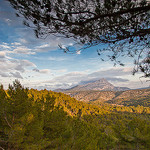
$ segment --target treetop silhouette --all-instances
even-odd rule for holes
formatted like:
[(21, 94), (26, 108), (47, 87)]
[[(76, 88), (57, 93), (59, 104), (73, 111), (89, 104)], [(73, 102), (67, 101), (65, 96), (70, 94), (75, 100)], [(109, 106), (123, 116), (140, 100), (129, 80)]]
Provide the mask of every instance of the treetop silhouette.
[[(33, 27), (36, 35), (39, 38), (45, 38), (49, 35), (61, 36), (75, 39), (79, 43), (84, 45), (81, 49), (85, 49), (95, 45), (106, 44), (108, 47), (104, 49), (99, 49), (97, 54), (102, 55), (103, 52), (110, 51), (109, 59), (121, 65), (123, 65), (118, 59), (119, 55), (133, 57), (137, 56), (133, 73), (137, 72), (139, 70), (143, 72), (145, 77), (150, 77), (150, 68), (149, 64), (150, 60), (149, 53), (149, 40), (150, 28), (149, 23), (150, 9), (150, 5), (149, 1), (145, 0), (126, 0), (122, 1), (116, 0), (78, 0), (74, 1), (70, 0), (8, 0), (17, 11), (18, 11), (17, 16), (24, 16), (25, 19), (24, 24), (29, 27)], [(60, 46), (65, 52), (72, 52), (69, 47), (63, 48)], [(144, 58), (141, 58), (144, 53)]]

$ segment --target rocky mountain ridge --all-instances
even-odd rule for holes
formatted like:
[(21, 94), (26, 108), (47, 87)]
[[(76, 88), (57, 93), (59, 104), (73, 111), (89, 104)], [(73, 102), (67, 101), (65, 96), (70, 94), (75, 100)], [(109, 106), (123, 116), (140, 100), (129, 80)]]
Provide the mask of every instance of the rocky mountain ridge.
[(69, 89), (63, 89), (65, 90), (60, 89), (56, 92), (62, 92), (80, 101), (88, 102), (96, 104), (99, 103), (107, 103), (115, 105), (116, 105), (135, 106), (140, 105), (147, 107), (149, 107), (150, 105), (150, 90), (149, 88), (145, 89), (137, 89), (131, 90), (127, 88), (117, 87), (114, 86), (105, 79), (102, 79), (87, 83), (80, 85), (78, 85)]
[(125, 87), (117, 87), (108, 82), (106, 79), (103, 78), (92, 82), (90, 82), (82, 85), (78, 85), (69, 89), (57, 89), (54, 91), (59, 92), (64, 92), (79, 91), (122, 91), (129, 90), (129, 88)]

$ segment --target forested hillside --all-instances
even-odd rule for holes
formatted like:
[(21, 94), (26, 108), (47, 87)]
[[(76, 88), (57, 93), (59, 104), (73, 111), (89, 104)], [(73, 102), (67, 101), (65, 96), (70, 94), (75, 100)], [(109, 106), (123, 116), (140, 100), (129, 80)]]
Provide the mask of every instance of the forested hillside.
[(39, 91), (34, 89), (29, 90), (24, 88), (18, 81), (14, 81), (13, 85), (9, 85), (9, 89), (5, 91), (1, 85), (0, 90), (0, 149), (19, 150), (71, 150), (101, 150), (136, 149), (142, 149), (146, 150), (150, 149), (150, 108), (141, 106), (113, 106), (113, 105), (101, 103), (89, 104), (77, 100), (63, 93), (59, 93), (51, 91), (43, 90)]
[(75, 91), (77, 92), (72, 91), (68, 92), (63, 92), (65, 93), (76, 99), (80, 101), (91, 102), (97, 103), (101, 102), (113, 104), (117, 105), (132, 106), (137, 106), (139, 105), (149, 107), (150, 105), (150, 89), (138, 89), (136, 90), (118, 91)]
[(117, 94), (119, 95), (111, 100), (107, 101), (107, 103), (122, 105), (127, 106), (136, 106), (140, 105), (141, 106), (150, 107), (150, 89), (144, 89), (140, 90), (134, 90), (124, 91), (123, 93), (119, 94)]

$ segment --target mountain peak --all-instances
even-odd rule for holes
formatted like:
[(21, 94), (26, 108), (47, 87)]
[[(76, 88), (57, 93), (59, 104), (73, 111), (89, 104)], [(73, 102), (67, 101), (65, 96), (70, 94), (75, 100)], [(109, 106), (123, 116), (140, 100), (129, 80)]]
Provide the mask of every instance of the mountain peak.
[(109, 83), (105, 78), (101, 78), (101, 79), (94, 81), (96, 82), (105, 83)]
[(95, 91), (93, 90), (98, 91), (119, 91), (128, 90), (129, 88), (116, 87), (110, 83), (104, 78), (102, 78), (98, 80), (93, 80), (80, 82), (83, 84), (81, 86), (81, 84), (76, 86), (69, 89), (64, 90), (66, 91), (92, 91), (90, 90)]
[(100, 81), (109, 82), (104, 78), (102, 78), (97, 81)]

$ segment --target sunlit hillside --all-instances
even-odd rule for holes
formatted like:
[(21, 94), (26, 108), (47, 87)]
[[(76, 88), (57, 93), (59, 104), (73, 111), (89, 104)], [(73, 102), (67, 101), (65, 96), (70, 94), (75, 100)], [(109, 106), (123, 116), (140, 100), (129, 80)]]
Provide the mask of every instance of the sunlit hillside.
[(98, 102), (107, 103), (116, 105), (133, 106), (137, 106), (139, 105), (149, 107), (150, 105), (150, 89), (143, 89), (139, 90), (134, 90), (120, 91), (114, 92), (116, 91), (75, 91), (77, 92), (72, 91), (68, 92), (63, 92), (65, 93), (76, 99), (80, 101), (88, 102), (92, 103), (91, 102), (95, 103)]
[(84, 102), (79, 101), (65, 94), (44, 90), (40, 91), (33, 89), (29, 90), (23, 88), (21, 84), (16, 80), (13, 85), (8, 87), (10, 88), (7, 91), (3, 90), (3, 86), (1, 86), (0, 91), (0, 149), (7, 149), (20, 150), (25, 149), (36, 150), (50, 150), (59, 149), (64, 150), (68, 149), (77, 150), (101, 150), (112, 149), (116, 150), (121, 149), (142, 149), (146, 150), (150, 148), (150, 107), (136, 106), (138, 107), (132, 106), (127, 107), (125, 106), (119, 106), (102, 103), (98, 103), (88, 104)]

